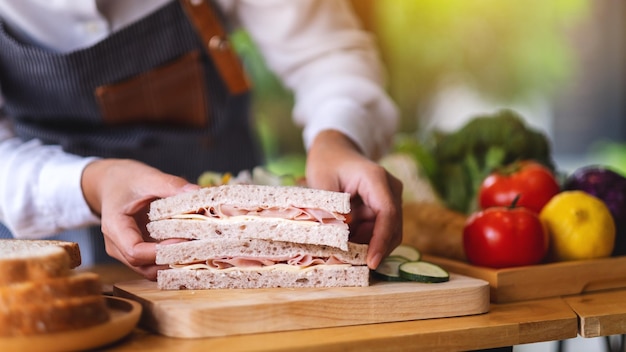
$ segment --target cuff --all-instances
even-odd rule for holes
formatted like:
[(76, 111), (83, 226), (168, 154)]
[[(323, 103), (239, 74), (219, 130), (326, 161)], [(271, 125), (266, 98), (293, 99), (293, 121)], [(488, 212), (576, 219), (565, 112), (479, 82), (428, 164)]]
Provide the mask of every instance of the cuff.
[(303, 139), (307, 150), (309, 149), (315, 138), (319, 133), (325, 130), (336, 130), (344, 134), (354, 142), (365, 155), (370, 156), (373, 152), (374, 147), (370, 137), (368, 138), (370, 128), (367, 125), (367, 113), (364, 109), (348, 99), (343, 100), (336, 100), (326, 104), (316, 111), (316, 118), (311, 121), (303, 130)]
[[(321, 131), (333, 129), (342, 133), (352, 140), (359, 148), (364, 155), (371, 159), (375, 160), (379, 158), (386, 152), (389, 147), (395, 125), (387, 121), (383, 121), (379, 118), (372, 116), (373, 112), (352, 100), (348, 99), (337, 99), (325, 103), (315, 111), (315, 118), (310, 120), (303, 131), (303, 138), (307, 151), (315, 138)], [(393, 107), (387, 107), (391, 112), (393, 112)]]
[(42, 195), (40, 199), (47, 204), (40, 204), (45, 220), (51, 224), (56, 229), (62, 230), (98, 224), (100, 221), (99, 217), (93, 214), (83, 195), (81, 184), (82, 173), (87, 165), (98, 158), (84, 158), (71, 155), (56, 158), (54, 165), (46, 165), (42, 168), (39, 181), (39, 189)]

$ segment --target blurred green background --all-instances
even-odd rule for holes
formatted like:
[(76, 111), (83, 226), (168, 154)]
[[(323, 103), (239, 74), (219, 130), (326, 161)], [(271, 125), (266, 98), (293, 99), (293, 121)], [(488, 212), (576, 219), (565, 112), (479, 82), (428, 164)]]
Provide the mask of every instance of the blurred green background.
[[(478, 109), (494, 110), (504, 107), (528, 107), (526, 115), (551, 136), (555, 153), (565, 166), (594, 161), (612, 163), (626, 173), (626, 150), (623, 145), (626, 134), (626, 119), (624, 115), (624, 59), (625, 7), (621, 1), (595, 2), (591, 0), (383, 0), (352, 0), (353, 6), (366, 28), (375, 35), (388, 75), (388, 91), (401, 111), (400, 134), (418, 134), (429, 127), (428, 121), (454, 119), (463, 121)], [(280, 173), (303, 171), (303, 149), (300, 129), (291, 122), (292, 96), (268, 70), (246, 33), (237, 31), (234, 38), (235, 45), (242, 54), (255, 85), (254, 114), (270, 170)], [(460, 96), (445, 92), (456, 92), (458, 87), (465, 93)], [(468, 100), (479, 100), (480, 104), (468, 104)]]

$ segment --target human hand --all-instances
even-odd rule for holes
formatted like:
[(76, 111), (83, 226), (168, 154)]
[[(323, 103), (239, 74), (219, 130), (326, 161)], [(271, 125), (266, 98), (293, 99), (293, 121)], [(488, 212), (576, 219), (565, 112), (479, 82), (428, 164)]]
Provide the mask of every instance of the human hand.
[[(156, 279), (157, 270), (166, 268), (155, 264), (156, 254), (156, 242), (150, 238), (145, 226), (148, 221), (147, 214), (150, 202), (155, 199), (171, 196), (176, 194), (198, 189), (197, 185), (191, 184), (182, 178), (163, 173), (156, 169), (137, 161), (121, 159), (102, 159), (89, 164), (84, 170), (81, 184), (85, 198), (94, 213), (101, 215), (101, 224), (107, 254), (115, 258), (145, 277), (152, 280)], [(181, 240), (165, 240), (163, 244), (174, 242)]]
[(402, 183), (378, 164), (364, 156), (352, 142), (344, 135), (337, 131), (328, 130), (320, 133), (315, 139), (308, 151), (306, 173), (307, 183), (310, 187), (351, 193), (352, 203), (351, 241), (359, 243), (369, 243), (367, 263), (371, 269), (375, 269), (383, 258), (389, 254), (402, 240)]

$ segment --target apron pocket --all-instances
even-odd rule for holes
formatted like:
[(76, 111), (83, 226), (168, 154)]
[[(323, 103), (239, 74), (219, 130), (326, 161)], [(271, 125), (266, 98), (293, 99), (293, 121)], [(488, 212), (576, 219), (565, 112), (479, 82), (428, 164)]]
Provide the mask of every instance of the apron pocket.
[(205, 91), (204, 73), (200, 60), (200, 55), (198, 51), (193, 51), (170, 63), (121, 82), (96, 87), (95, 93), (105, 124), (110, 126), (128, 124), (147, 124), (202, 128), (209, 124), (210, 117), (208, 111), (207, 95)]

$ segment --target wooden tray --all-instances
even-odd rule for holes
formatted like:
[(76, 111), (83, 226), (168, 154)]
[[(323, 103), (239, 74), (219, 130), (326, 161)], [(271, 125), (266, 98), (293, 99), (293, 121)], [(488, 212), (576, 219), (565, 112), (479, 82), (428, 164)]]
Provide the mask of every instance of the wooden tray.
[(501, 269), (496, 269), (474, 266), (465, 262), (434, 256), (424, 255), (424, 259), (438, 264), (450, 271), (487, 281), (490, 285), (490, 300), (495, 303), (503, 303), (542, 298), (570, 295), (609, 289), (626, 287), (626, 256), (587, 260), (551, 263), (529, 266)]
[(160, 291), (155, 283), (147, 280), (136, 280), (114, 284), (113, 294), (141, 302), (143, 307), (142, 326), (166, 336), (186, 338), (208, 337), (353, 325), (481, 314), (489, 311), (489, 284), (485, 281), (453, 273), (449, 282), (434, 284), (410, 282), (374, 282), (368, 287), (311, 289), (251, 289)]

